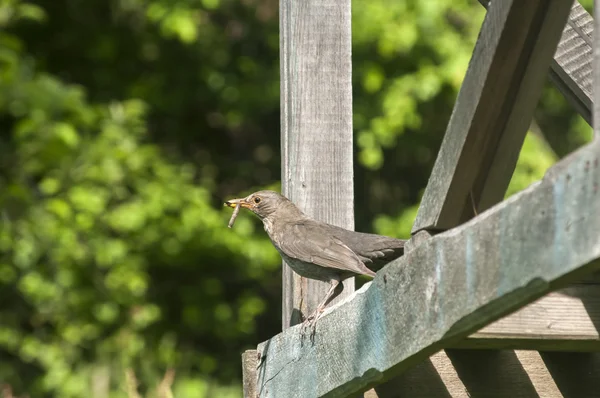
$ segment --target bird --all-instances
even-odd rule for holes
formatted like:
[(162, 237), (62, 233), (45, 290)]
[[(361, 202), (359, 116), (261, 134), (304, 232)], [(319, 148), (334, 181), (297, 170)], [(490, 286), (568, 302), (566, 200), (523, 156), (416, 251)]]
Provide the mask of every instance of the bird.
[(225, 202), (225, 206), (236, 208), (229, 225), (231, 226), (240, 208), (246, 208), (260, 218), (273, 245), (287, 264), (300, 276), (329, 283), (329, 289), (313, 313), (304, 320), (303, 325), (316, 328), (316, 322), (326, 307), (343, 289), (342, 281), (350, 277), (361, 275), (376, 277), (373, 269), (378, 270), (384, 265), (404, 254), (405, 240), (373, 234), (353, 231), (312, 219), (301, 211), (294, 203), (284, 196), (274, 191), (262, 190), (251, 194), (244, 198), (232, 199)]

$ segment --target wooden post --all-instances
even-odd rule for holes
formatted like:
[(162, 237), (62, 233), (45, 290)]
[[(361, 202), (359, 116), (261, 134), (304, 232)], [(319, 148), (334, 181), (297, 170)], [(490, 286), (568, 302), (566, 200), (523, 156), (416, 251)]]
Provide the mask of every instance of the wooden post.
[[(282, 159), (282, 188), (284, 194), (310, 216), (329, 223), (350, 229), (354, 228), (353, 187), (352, 92), (351, 83), (351, 0), (314, 0), (310, 1), (280, 0), (281, 143)], [(327, 289), (326, 283), (300, 278), (284, 263), (283, 276), (283, 328), (299, 323), (302, 315), (308, 316), (324, 296)], [(345, 281), (344, 290), (338, 299), (354, 292), (354, 278)]]
[(259, 354), (257, 350), (246, 350), (242, 355), (243, 387), (243, 398), (258, 398), (257, 383), (257, 370), (259, 358)]

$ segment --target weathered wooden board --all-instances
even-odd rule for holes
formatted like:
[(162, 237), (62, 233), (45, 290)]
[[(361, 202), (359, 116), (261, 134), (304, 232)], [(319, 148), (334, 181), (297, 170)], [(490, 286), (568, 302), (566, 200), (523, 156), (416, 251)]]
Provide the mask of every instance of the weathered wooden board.
[[(350, 0), (319, 0), (307, 1), (280, 0), (281, 141), (283, 193), (300, 207), (307, 214), (317, 219), (350, 229), (354, 229), (353, 180), (353, 150), (351, 64), (351, 27)], [(288, 266), (284, 264), (283, 281), (283, 329), (299, 322), (301, 313), (307, 315), (313, 311), (327, 290), (327, 284), (302, 278), (295, 274)], [(354, 279), (348, 279), (344, 284), (344, 291), (340, 297), (348, 296), (354, 289)]]
[(528, 351), (468, 350), (442, 350), (408, 370), (396, 378), (380, 385), (364, 394), (364, 398), (398, 398), (402, 397), (419, 398), (504, 398), (508, 397), (521, 398), (565, 398), (600, 397), (600, 353), (565, 353)]
[(448, 230), (471, 218), (474, 214), (473, 203), (477, 211), (481, 212), (502, 200), (512, 176), (525, 135), (529, 126), (551, 61), (571, 7), (572, 2), (567, 0), (508, 0), (492, 3), (487, 13), (470, 63), (413, 227), (413, 234), (423, 229), (436, 230)]
[(242, 355), (242, 370), (243, 378), (242, 382), (243, 388), (243, 396), (246, 398), (253, 398), (257, 397), (257, 378), (258, 358), (258, 354), (257, 350), (246, 350)]
[(456, 348), (472, 348), (519, 349), (554, 351), (600, 351), (600, 286), (589, 284), (576, 284), (549, 294), (513, 313), (487, 326), (452, 346)]
[(592, 16), (576, 1), (573, 6), (552, 62), (550, 76), (553, 82), (569, 102), (591, 126), (592, 123), (593, 99), (593, 41), (594, 21)]
[[(573, 5), (553, 59), (550, 70), (550, 77), (555, 85), (568, 101), (582, 116), (591, 126), (592, 120), (592, 95), (593, 51), (592, 42), (594, 21), (592, 17), (576, 0)], [(487, 9), (488, 0), (478, 0)]]
[[(365, 393), (364, 398), (419, 397), (486, 397), (490, 396), (509, 397), (591, 397), (600, 393), (600, 290), (596, 276), (591, 275), (595, 284), (586, 283), (590, 278), (550, 294), (499, 320), (453, 345), (456, 349), (448, 350), (451, 361), (443, 350), (398, 376)], [(549, 372), (538, 352), (533, 350), (570, 352), (559, 356), (559, 365), (564, 364), (565, 355), (586, 360), (574, 367), (553, 366), (553, 373)], [(567, 382), (569, 394), (559, 391), (554, 380)], [(570, 378), (574, 368), (586, 375), (595, 375), (599, 377), (583, 377)], [(491, 349), (522, 349), (531, 351), (485, 351)], [(576, 355), (570, 353), (592, 351), (596, 354)], [(542, 354), (554, 361), (552, 354)]]
[(362, 288), (350, 299), (324, 314), (318, 323), (314, 341), (301, 338), (301, 327), (294, 327), (259, 345), (258, 350), (262, 356), (258, 377), (260, 397), (343, 396), (365, 390), (425, 359), (443, 347), (453, 344), (503, 316), (560, 287), (600, 268), (600, 141), (594, 141), (563, 159), (549, 170), (544, 179), (459, 227), (432, 237), (380, 271), (374, 281)]

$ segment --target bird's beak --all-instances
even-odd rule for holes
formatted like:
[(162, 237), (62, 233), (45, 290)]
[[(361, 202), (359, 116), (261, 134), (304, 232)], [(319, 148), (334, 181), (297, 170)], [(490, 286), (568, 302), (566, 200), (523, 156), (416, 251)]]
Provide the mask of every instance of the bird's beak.
[(248, 208), (251, 206), (250, 205), (246, 200), (246, 198), (239, 198), (237, 199), (232, 199), (225, 202), (224, 205), (229, 207), (234, 208), (239, 204), (240, 204), (240, 207), (244, 208)]

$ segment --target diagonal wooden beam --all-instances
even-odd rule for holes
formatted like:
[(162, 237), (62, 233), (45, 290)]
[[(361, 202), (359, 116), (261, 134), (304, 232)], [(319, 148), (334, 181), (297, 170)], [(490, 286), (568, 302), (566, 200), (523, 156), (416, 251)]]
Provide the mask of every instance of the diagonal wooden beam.
[(569, 13), (572, 2), (565, 0), (507, 0), (493, 2), (487, 14), (461, 89), (431, 176), (423, 197), (413, 229), (413, 234), (421, 230), (447, 230), (473, 217), (475, 207), (479, 213), (502, 200), (511, 178), (526, 133), (539, 97), (547, 71)]
[(258, 391), (261, 397), (339, 397), (362, 391), (424, 360), (443, 347), (451, 345), (499, 318), (550, 292), (600, 268), (600, 141), (596, 140), (565, 158), (551, 168), (542, 180), (461, 226), (432, 237), (380, 271), (372, 283), (359, 290), (352, 299), (325, 313), (319, 321), (313, 343), (309, 337), (301, 338), (301, 327), (291, 328), (259, 345)]
[[(577, 112), (591, 125), (593, 102), (592, 96), (593, 52), (593, 43), (594, 21), (591, 15), (580, 5), (578, 1), (574, 1), (569, 16), (550, 66), (550, 77), (553, 83)], [(488, 0), (478, 0), (487, 9)]]

